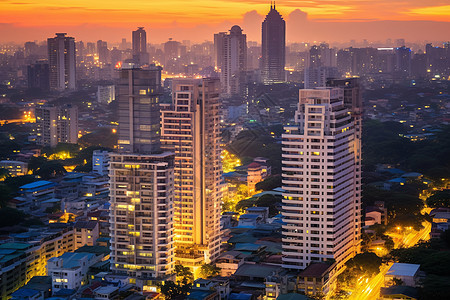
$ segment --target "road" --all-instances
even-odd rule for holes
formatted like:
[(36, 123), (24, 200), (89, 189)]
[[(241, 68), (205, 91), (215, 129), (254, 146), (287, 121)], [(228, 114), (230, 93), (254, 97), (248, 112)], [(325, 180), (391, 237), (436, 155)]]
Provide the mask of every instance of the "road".
[[(409, 230), (404, 228), (400, 230), (396, 233), (394, 232), (386, 234), (393, 238), (395, 244), (394, 248), (409, 248), (415, 245), (421, 240), (427, 241), (430, 238), (431, 224), (430, 222), (425, 221), (422, 223), (423, 227), (420, 231), (417, 231), (410, 229)], [(404, 233), (400, 231), (405, 230), (409, 231), (409, 233)]]
[[(381, 266), (378, 274), (370, 279), (366, 279), (361, 282), (356, 290), (349, 296), (348, 300), (362, 300), (377, 299), (379, 296), (380, 288), (384, 286), (384, 278), (386, 273), (392, 265), (392, 262)], [(401, 235), (397, 234), (395, 236), (398, 240), (398, 244), (396, 241), (396, 249), (398, 245), (399, 246), (407, 248), (412, 247), (417, 244), (421, 240), (427, 240), (430, 238), (431, 224), (430, 222), (423, 222), (424, 227), (419, 231), (411, 230), (413, 231), (405, 235)]]
[(409, 248), (414, 246), (415, 245), (421, 240), (427, 241), (430, 237), (431, 227), (432, 226), (430, 222), (424, 222), (421, 224), (425, 227), (418, 232), (411, 233), (405, 236), (402, 242), (402, 246), (405, 248)]
[(384, 277), (387, 272), (393, 263), (389, 263), (380, 267), (380, 273), (373, 277), (369, 280), (366, 279), (367, 283), (362, 284), (349, 296), (348, 300), (363, 300), (376, 299), (379, 295), (380, 289), (384, 284)]

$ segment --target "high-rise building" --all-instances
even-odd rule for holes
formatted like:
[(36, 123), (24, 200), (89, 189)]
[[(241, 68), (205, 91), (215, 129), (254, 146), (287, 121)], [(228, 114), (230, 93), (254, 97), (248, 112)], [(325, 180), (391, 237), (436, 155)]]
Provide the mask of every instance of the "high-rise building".
[(36, 63), (29, 65), (27, 69), (28, 81), (28, 87), (31, 88), (38, 88), (44, 91), (48, 91), (50, 87), (49, 80), (49, 64), (45, 61), (37, 61)]
[(310, 48), (309, 55), (309, 59), (307, 62), (307, 67), (304, 73), (304, 85), (306, 89), (318, 87), (325, 87), (326, 85), (327, 79), (332, 78), (338, 77), (337, 59), (336, 50), (333, 48), (329, 48), (328, 44), (323, 43), (318, 46), (314, 45)]
[(52, 38), (48, 38), (47, 42), (48, 46), (48, 55), (50, 78), (50, 88), (58, 90), (71, 89), (76, 89), (76, 58), (75, 39), (72, 37), (66, 37), (66, 33), (56, 33), (56, 37)]
[(104, 104), (108, 104), (115, 100), (115, 86), (113, 85), (99, 85), (97, 91), (97, 101), (100, 103)]
[[(360, 235), (360, 194), (361, 190), (360, 171), (361, 160), (359, 140), (352, 113), (345, 103), (345, 88), (321, 88), (309, 90), (300, 90), (299, 102), (295, 117), (295, 124), (286, 126), (282, 144), (283, 150), (283, 202), (283, 267), (291, 269), (303, 269), (313, 262), (335, 261), (338, 274), (345, 262), (358, 252)], [(346, 99), (350, 101), (358, 101), (355, 99)]]
[(399, 79), (404, 79), (408, 78), (411, 74), (411, 65), (412, 53), (410, 48), (407, 48), (403, 46), (395, 49), (395, 72)]
[(162, 135), (161, 139), (162, 147), (175, 152), (175, 172), (174, 225), (176, 252), (175, 257), (176, 261), (191, 268), (195, 275), (201, 265), (215, 260), (220, 252), (220, 208), (222, 183), (221, 178), (222, 171), (220, 157), (219, 99), (220, 83), (218, 79), (175, 79), (172, 84), (173, 104), (163, 104), (161, 110)]
[(109, 52), (106, 41), (98, 40), (97, 43), (97, 51), (100, 63), (104, 64), (108, 63), (109, 59)]
[(274, 3), (262, 24), (262, 55), (261, 76), (264, 84), (270, 84), (285, 81), (285, 55), (286, 41), (285, 43), (286, 27), (285, 22), (280, 14), (276, 9), (275, 5)]
[(215, 36), (215, 42), (219, 43), (214, 45), (217, 49), (218, 68), (221, 70), (221, 76), (222, 92), (228, 96), (237, 95), (243, 96), (245, 93), (245, 73), (247, 69), (247, 48), (246, 35), (242, 33), (242, 29), (236, 25), (231, 28), (230, 33), (224, 35), (220, 33)]
[(40, 106), (35, 108), (37, 138), (36, 142), (38, 145), (54, 147), (59, 143), (71, 143), (76, 144), (78, 141), (78, 107), (70, 105), (66, 105), (64, 106)]
[(223, 49), (224, 49), (223, 45), (225, 37), (227, 36), (227, 32), (220, 32), (216, 34), (214, 34), (214, 61), (216, 70), (221, 70), (221, 67), (223, 59)]
[(157, 283), (165, 280), (172, 279), (174, 261), (173, 222), (174, 160), (174, 154), (170, 152), (161, 152), (159, 147), (160, 125), (159, 97), (161, 92), (161, 68), (152, 66), (148, 69), (121, 69), (118, 87), (119, 133), (119, 153), (110, 153), (109, 171), (110, 183), (111, 268), (114, 273), (127, 275), (136, 279), (136, 284), (145, 289), (153, 289), (157, 287)]
[(146, 32), (143, 27), (138, 27), (138, 29), (132, 32), (132, 48), (133, 58), (134, 62), (140, 66), (141, 65), (148, 64), (149, 62), (149, 56), (147, 52), (147, 39)]

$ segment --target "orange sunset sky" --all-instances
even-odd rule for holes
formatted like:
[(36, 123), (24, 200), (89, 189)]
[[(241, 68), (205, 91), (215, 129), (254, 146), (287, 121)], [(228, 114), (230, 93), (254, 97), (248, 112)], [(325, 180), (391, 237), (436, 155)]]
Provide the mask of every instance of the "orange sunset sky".
[[(76, 0), (0, 0), (0, 42), (21, 42), (29, 40), (43, 40), (57, 32), (65, 32), (79, 40), (93, 40), (103, 39), (114, 42), (124, 37), (131, 40), (131, 30), (143, 25), (148, 33), (148, 42), (162, 42), (171, 37), (178, 40), (189, 39), (195, 41), (211, 40), (214, 32), (227, 30), (234, 24), (240, 25), (251, 40), (260, 41), (260, 29), (261, 23), (270, 6), (270, 1), (260, 0), (145, 0)], [(432, 41), (441, 41), (450, 40), (450, 0), (427, 1), (423, 0), (309, 0), (305, 1), (289, 0), (277, 1), (277, 8), (287, 21), (287, 41), (346, 41), (353, 39), (383, 40), (387, 38), (405, 38), (411, 41), (427, 40)]]

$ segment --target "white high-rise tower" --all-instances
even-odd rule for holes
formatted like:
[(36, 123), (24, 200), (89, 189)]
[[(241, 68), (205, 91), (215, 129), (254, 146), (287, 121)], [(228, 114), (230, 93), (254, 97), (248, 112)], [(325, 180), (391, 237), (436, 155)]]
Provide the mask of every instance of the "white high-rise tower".
[(286, 126), (283, 138), (283, 188), (285, 189), (283, 203), (283, 216), (285, 223), (283, 227), (283, 267), (291, 269), (303, 269), (313, 262), (336, 261), (338, 273), (347, 260), (355, 255), (358, 251), (360, 235), (360, 194), (361, 190), (360, 173), (360, 156), (359, 137), (360, 127), (356, 127), (351, 108), (344, 101), (344, 88), (319, 88), (311, 90), (300, 90), (299, 102), (295, 117), (295, 124)]

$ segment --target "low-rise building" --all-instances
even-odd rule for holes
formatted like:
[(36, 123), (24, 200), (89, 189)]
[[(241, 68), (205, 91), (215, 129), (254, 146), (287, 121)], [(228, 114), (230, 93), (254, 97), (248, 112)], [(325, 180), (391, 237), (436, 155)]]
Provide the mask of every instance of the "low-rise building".
[(61, 289), (71, 289), (78, 290), (83, 285), (87, 283), (87, 275), (89, 267), (101, 260), (101, 257), (91, 253), (74, 253), (70, 252), (62, 255), (62, 256), (49, 259), (47, 265), (48, 275), (52, 277), (52, 290), (55, 292)]
[(4, 169), (8, 170), (9, 174), (14, 177), (15, 176), (22, 176), (27, 174), (28, 172), (28, 164), (24, 162), (20, 161), (8, 160), (4, 160), (0, 161), (0, 168), (4, 168)]
[(86, 245), (89, 246), (94, 246), (94, 245), (96, 241), (99, 237), (99, 225), (98, 221), (78, 221), (74, 224), (75, 234), (75, 240), (76, 248), (78, 248)]
[(386, 274), (384, 279), (385, 285), (388, 287), (394, 284), (394, 279), (398, 279), (401, 280), (402, 284), (406, 286), (415, 287), (416, 285), (420, 267), (420, 265), (416, 264), (398, 263), (394, 263), (390, 268)]
[(74, 235), (73, 227), (65, 224), (60, 226), (51, 226), (48, 228), (42, 228), (19, 234), (11, 235), (13, 242), (1, 244), (0, 247), (0, 298), (2, 299), (10, 297), (12, 293), (29, 282), (33, 277), (47, 275), (46, 267), (48, 259), (61, 255), (66, 252), (75, 250)]
[(335, 271), (335, 264), (322, 263), (312, 263), (308, 266), (298, 274), (298, 291), (305, 293), (307, 295), (314, 296), (325, 295), (334, 290), (334, 286), (335, 284), (334, 279)]
[(20, 187), (20, 195), (14, 199), (21, 201), (25, 203), (21, 208), (25, 211), (31, 211), (38, 210), (42, 208), (42, 202), (55, 198), (55, 189), (56, 183), (48, 181), (42, 180), (38, 181), (24, 185)]
[(109, 152), (107, 151), (95, 150), (94, 152), (93, 150), (92, 165), (92, 171), (101, 175), (108, 175), (109, 159)]
[(216, 266), (221, 269), (221, 273), (220, 275), (224, 277), (228, 277), (235, 273), (238, 268), (242, 265), (244, 264), (245, 256), (245, 255), (238, 251), (233, 251), (233, 250), (224, 253), (220, 255), (216, 261)]
[(397, 286), (393, 286), (386, 288), (381, 288), (380, 295), (379, 299), (384, 300), (417, 300), (418, 298), (418, 292), (416, 288), (408, 286), (403, 286), (395, 285)]
[(269, 208), (267, 207), (250, 207), (246, 209), (246, 213), (249, 214), (255, 214), (260, 215), (262, 219), (261, 221), (262, 223), (266, 223), (269, 217)]

